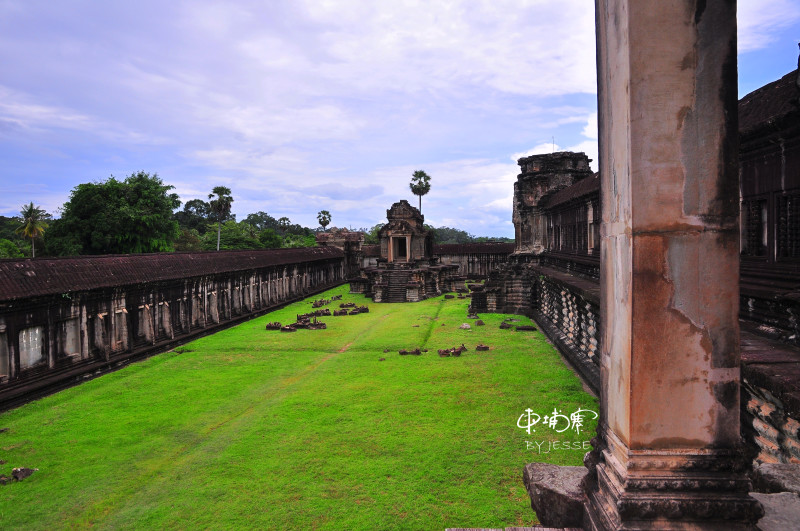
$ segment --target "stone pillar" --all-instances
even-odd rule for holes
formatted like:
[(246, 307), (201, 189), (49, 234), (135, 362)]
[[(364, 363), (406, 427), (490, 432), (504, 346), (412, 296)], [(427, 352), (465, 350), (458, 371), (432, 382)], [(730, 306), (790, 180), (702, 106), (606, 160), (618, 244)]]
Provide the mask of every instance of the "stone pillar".
[(747, 495), (746, 461), (741, 454), (739, 417), (738, 224), (736, 0), (596, 0), (600, 161), (602, 181), (601, 308), (603, 316), (601, 418), (598, 447), (589, 458), (587, 527), (594, 529), (745, 529), (760, 516), (760, 505)]

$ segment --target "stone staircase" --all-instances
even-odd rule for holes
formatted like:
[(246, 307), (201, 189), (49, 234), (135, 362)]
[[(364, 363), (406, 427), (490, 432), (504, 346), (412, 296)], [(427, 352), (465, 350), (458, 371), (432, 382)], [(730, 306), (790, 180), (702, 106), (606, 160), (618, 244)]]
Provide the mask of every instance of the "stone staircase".
[(388, 284), (384, 301), (387, 302), (406, 302), (406, 287), (410, 277), (410, 273), (411, 272), (399, 269), (394, 269), (387, 272), (386, 277), (388, 280)]

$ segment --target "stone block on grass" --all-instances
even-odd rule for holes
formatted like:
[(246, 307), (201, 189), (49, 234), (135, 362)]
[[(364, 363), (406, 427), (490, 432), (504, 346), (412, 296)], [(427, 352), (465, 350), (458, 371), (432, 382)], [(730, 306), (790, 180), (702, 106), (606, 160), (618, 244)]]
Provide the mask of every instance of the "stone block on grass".
[(544, 463), (531, 463), (525, 466), (523, 477), (524, 483), (531, 499), (531, 505), (536, 513), (539, 520), (544, 526), (555, 527), (579, 527), (583, 519), (583, 502), (584, 496), (581, 487), (581, 482), (588, 472), (587, 468), (580, 466), (561, 466)]

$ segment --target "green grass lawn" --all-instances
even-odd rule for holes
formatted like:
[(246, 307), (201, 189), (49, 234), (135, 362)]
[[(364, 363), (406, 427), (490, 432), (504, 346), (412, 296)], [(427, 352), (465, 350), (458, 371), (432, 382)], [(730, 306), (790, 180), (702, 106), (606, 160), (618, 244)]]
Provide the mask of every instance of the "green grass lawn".
[[(324, 293), (369, 306), (370, 314), (323, 318), (329, 329), (288, 333), (263, 330), (268, 321), (294, 322), (295, 314), (312, 311), (309, 299), (0, 415), (0, 460), (0, 472), (9, 476), (13, 467), (39, 468), (31, 478), (0, 487), (0, 528), (48, 529), (77, 527), (118, 528), (404, 529), (443, 529), (447, 527), (498, 527), (536, 523), (521, 477), (524, 464), (533, 461), (580, 465), (585, 449), (552, 449), (551, 444), (579, 446), (593, 436), (596, 420), (578, 429), (564, 429), (563, 417), (552, 429), (542, 421), (528, 433), (516, 424), (527, 407), (543, 417), (557, 409), (567, 416), (580, 408), (597, 411), (597, 401), (582, 390), (582, 385), (540, 333), (498, 329), (506, 314), (482, 314), (486, 327), (466, 319), (467, 300), (437, 298), (412, 304), (376, 304), (342, 286)], [(460, 357), (440, 358), (435, 350), (464, 344), (470, 349)], [(429, 348), (422, 356), (399, 356), (398, 349)], [(491, 346), (489, 352), (475, 352), (478, 342)], [(457, 328), (466, 321), (472, 330)]]

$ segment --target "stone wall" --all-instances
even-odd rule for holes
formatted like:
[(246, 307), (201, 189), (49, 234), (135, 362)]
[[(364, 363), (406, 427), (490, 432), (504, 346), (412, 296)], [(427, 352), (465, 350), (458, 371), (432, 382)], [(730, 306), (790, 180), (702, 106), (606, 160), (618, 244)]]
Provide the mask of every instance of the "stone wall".
[(337, 248), (289, 250), (151, 255), (0, 261), (0, 345), (0, 409), (10, 407), (40, 392), (66, 385), (87, 374), (105, 370), (139, 357), (239, 322), (346, 281), (344, 254)]
[(599, 393), (600, 385), (600, 359), (598, 345), (600, 320), (599, 311), (599, 284), (544, 268), (533, 267), (534, 273), (539, 273), (534, 285), (532, 315), (568, 360), (580, 373), (594, 391)]
[(599, 281), (588, 275), (580, 275), (578, 271), (593, 273), (592, 263), (582, 260), (575, 262), (564, 256), (549, 256), (545, 254), (537, 257), (513, 255), (508, 263), (491, 273), (482, 290), (473, 292), (471, 312), (495, 312), (521, 314), (533, 318), (552, 342), (596, 393), (600, 387), (598, 346), (600, 321), (599, 314)]
[[(514, 243), (474, 243), (470, 244), (438, 244), (433, 246), (433, 255), (441, 265), (458, 265), (457, 275), (469, 278), (485, 278), (502, 264), (506, 263), (510, 254), (514, 251)], [(365, 269), (377, 266), (380, 258), (380, 245), (364, 245), (361, 266)]]
[(434, 257), (438, 258), (440, 265), (455, 265), (459, 267), (457, 274), (470, 278), (485, 278), (502, 264), (507, 263), (509, 255), (514, 251), (514, 243), (477, 243), (475, 244), (444, 244), (434, 245)]
[(741, 334), (742, 382), (741, 404), (742, 410), (742, 433), (755, 460), (760, 463), (800, 463), (800, 348), (756, 334), (757, 328), (754, 323), (743, 322)]

